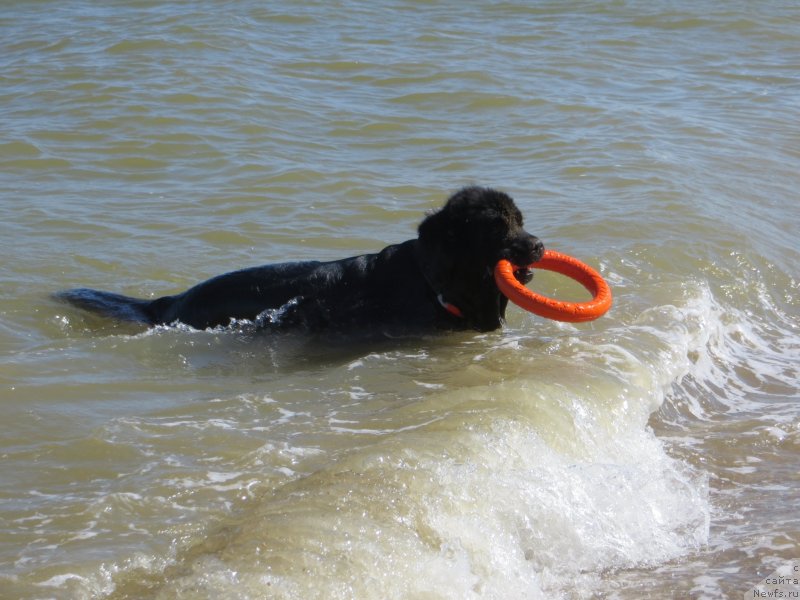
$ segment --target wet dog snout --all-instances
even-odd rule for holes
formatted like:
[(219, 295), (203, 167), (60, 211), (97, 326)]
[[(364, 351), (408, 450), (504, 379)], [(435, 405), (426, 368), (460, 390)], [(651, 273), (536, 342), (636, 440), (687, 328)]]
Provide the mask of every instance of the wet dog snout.
[(510, 245), (508, 260), (516, 266), (524, 267), (539, 261), (542, 257), (544, 252), (544, 245), (537, 237), (526, 233), (515, 238)]

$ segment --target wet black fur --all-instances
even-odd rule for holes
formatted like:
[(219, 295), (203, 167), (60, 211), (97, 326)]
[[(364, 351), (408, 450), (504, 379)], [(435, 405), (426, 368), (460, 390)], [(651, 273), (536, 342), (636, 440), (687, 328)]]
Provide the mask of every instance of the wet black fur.
[[(525, 266), (540, 259), (544, 248), (539, 240), (523, 229), (523, 216), (507, 194), (487, 188), (467, 187), (454, 194), (441, 209), (427, 216), (418, 227), (418, 238), (384, 248), (379, 252), (328, 262), (294, 262), (260, 266), (224, 274), (197, 285), (180, 294), (149, 300), (84, 288), (59, 292), (57, 297), (83, 309), (121, 320), (139, 322), (149, 325), (181, 323), (200, 329), (229, 325), (232, 320), (256, 320), (267, 329), (363, 333), (370, 332), (392, 335), (440, 330), (467, 330), (489, 331), (501, 327), (508, 302), (495, 285), (492, 271), (499, 258), (506, 258), (516, 265)], [(438, 298), (457, 307), (463, 316), (454, 316), (445, 309)], [(522, 269), (516, 275), (523, 282), (530, 276)]]

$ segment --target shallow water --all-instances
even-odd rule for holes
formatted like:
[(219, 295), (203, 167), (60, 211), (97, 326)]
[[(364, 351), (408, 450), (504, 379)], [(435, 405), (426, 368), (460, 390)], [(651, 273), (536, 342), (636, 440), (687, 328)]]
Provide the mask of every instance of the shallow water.
[[(768, 573), (800, 556), (798, 449), (800, 445), (798, 247), (800, 163), (800, 9), (777, 2), (480, 2), (265, 3), (49, 2), (4, 3), (0, 24), (0, 350), (0, 432), (0, 598), (739, 598)], [(223, 271), (280, 260), (341, 258), (411, 238), (423, 215), (468, 182), (496, 186), (514, 195), (530, 229), (551, 247), (582, 258), (600, 270), (614, 288), (615, 306), (604, 319), (576, 326), (545, 321), (512, 307), (503, 331), (353, 345), (259, 335), (246, 327), (208, 331), (125, 326), (82, 314), (50, 299), (56, 290), (82, 285), (145, 297), (173, 293)], [(573, 293), (557, 276), (540, 273), (535, 288), (551, 294)]]

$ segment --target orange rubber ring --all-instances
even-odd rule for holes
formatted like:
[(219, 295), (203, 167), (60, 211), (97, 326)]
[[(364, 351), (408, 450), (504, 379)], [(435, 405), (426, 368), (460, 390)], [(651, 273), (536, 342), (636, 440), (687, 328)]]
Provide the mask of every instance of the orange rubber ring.
[(587, 302), (569, 302), (561, 301), (538, 294), (528, 289), (515, 278), (513, 272), (520, 267), (516, 267), (507, 260), (503, 259), (498, 262), (494, 271), (495, 282), (502, 293), (520, 307), (530, 312), (549, 319), (570, 322), (584, 322), (599, 318), (609, 310), (612, 304), (612, 295), (609, 285), (596, 270), (575, 258), (552, 250), (546, 250), (541, 260), (531, 264), (527, 267), (553, 271), (564, 275), (582, 284), (592, 295), (593, 299)]

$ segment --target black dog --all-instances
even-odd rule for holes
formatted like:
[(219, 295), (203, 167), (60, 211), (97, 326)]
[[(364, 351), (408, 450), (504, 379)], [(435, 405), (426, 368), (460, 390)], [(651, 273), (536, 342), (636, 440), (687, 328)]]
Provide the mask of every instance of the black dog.
[[(406, 334), (443, 330), (467, 330), (490, 331), (501, 327), (508, 301), (495, 286), (492, 269), (502, 257), (523, 268), (541, 258), (544, 249), (539, 239), (523, 230), (523, 216), (507, 194), (487, 188), (467, 187), (453, 195), (441, 210), (427, 216), (418, 228), (418, 238), (384, 248), (381, 252), (329, 262), (292, 262), (250, 268), (218, 276), (177, 295), (148, 300), (88, 289), (67, 290), (56, 295), (76, 306), (114, 318), (151, 325), (181, 323), (200, 329), (229, 324), (234, 320), (250, 320), (265, 328), (302, 330), (314, 332)], [(514, 273), (525, 284), (532, 276), (525, 267)]]

